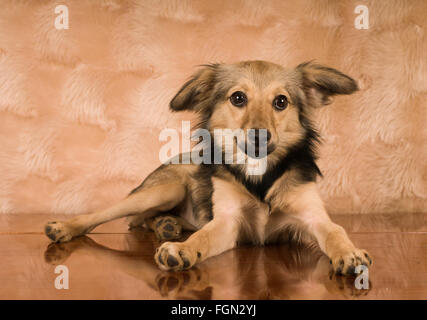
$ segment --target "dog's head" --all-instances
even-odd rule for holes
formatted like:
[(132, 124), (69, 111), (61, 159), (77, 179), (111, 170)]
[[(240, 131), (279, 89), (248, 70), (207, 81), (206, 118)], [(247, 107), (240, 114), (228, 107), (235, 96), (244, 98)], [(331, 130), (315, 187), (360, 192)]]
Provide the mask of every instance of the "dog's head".
[[(333, 96), (339, 94), (350, 94), (358, 89), (355, 81), (348, 76), (334, 69), (319, 65), (310, 62), (301, 64), (292, 69), (286, 69), (279, 65), (263, 61), (247, 61), (234, 64), (216, 64), (204, 66), (184, 85), (170, 103), (170, 108), (175, 111), (190, 110), (200, 113), (202, 118), (202, 127), (212, 132), (216, 129), (242, 129), (247, 132), (246, 143), (264, 146), (267, 151), (269, 163), (286, 155), (288, 150), (309, 134), (313, 134), (310, 118), (313, 108), (329, 104)], [(262, 139), (261, 133), (265, 134)]]

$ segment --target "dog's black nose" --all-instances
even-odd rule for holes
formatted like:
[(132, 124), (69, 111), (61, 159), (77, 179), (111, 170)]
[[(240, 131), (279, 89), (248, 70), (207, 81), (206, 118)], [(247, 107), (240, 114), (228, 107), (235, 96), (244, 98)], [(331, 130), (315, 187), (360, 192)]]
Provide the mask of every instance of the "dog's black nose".
[(260, 143), (269, 142), (271, 138), (271, 133), (268, 129), (252, 128), (254, 129), (250, 129), (248, 133), (248, 138), (249, 142), (255, 145), (259, 145)]

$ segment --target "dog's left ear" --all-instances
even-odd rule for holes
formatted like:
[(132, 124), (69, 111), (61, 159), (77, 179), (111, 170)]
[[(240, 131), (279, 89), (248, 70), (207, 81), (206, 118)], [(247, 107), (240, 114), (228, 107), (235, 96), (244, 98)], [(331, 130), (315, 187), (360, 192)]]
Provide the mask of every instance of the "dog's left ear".
[(197, 111), (201, 111), (203, 108), (208, 107), (209, 101), (211, 97), (211, 92), (215, 84), (215, 76), (218, 65), (205, 65), (187, 82), (182, 87), (171, 101), (170, 104), (170, 108), (174, 111), (188, 110)]
[(342, 94), (351, 94), (359, 89), (355, 80), (335, 69), (309, 62), (305, 62), (297, 66), (296, 70), (301, 73), (303, 89), (308, 100), (309, 105), (316, 107), (331, 104), (333, 95)]

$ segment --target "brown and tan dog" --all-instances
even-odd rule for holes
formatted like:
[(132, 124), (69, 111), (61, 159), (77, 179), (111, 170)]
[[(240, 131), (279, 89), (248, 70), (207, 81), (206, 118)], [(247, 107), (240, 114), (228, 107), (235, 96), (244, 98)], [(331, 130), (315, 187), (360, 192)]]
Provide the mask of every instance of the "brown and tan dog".
[[(179, 238), (181, 229), (195, 231), (185, 242), (164, 242), (157, 250), (154, 258), (162, 270), (181, 270), (189, 268), (199, 262), (235, 247), (238, 243), (245, 242), (264, 244), (290, 240), (295, 241), (316, 240), (320, 248), (330, 259), (335, 272), (339, 274), (354, 274), (355, 267), (362, 264), (369, 266), (373, 262), (365, 250), (357, 249), (349, 239), (344, 229), (331, 221), (316, 188), (316, 178), (321, 174), (316, 164), (315, 146), (318, 141), (318, 136), (312, 124), (313, 108), (329, 104), (333, 95), (340, 94), (350, 94), (357, 90), (357, 84), (353, 79), (334, 69), (310, 63), (304, 63), (293, 69), (286, 69), (278, 65), (262, 61), (248, 61), (235, 64), (217, 64), (204, 66), (193, 78), (184, 85), (170, 103), (172, 111), (191, 110), (201, 114), (200, 127), (211, 133), (218, 129), (251, 130), (256, 133), (246, 137), (247, 145), (256, 145), (255, 150), (266, 149), (266, 171), (257, 175), (248, 174), (248, 163), (238, 163), (164, 164), (148, 176), (140, 186), (133, 190), (125, 200), (108, 209), (88, 215), (82, 215), (65, 222), (49, 222), (44, 229), (48, 237), (55, 242), (63, 242), (87, 233), (100, 224), (122, 217), (131, 216), (130, 226), (149, 225), (164, 241)], [(209, 152), (209, 148), (225, 152), (225, 145), (222, 140), (213, 139), (202, 152)], [(262, 146), (261, 129), (265, 129), (266, 135)], [(247, 159), (252, 156), (243, 148)], [(236, 145), (239, 150), (238, 140), (232, 140)], [(186, 155), (179, 156), (182, 161)]]

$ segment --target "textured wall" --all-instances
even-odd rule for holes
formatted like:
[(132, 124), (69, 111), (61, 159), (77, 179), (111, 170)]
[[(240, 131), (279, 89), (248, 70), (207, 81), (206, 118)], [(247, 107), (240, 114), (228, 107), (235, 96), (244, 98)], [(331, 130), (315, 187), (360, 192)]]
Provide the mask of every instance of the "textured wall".
[[(212, 62), (233, 62), (246, 59), (263, 59), (289, 66), (313, 59), (341, 70), (358, 80), (362, 91), (347, 97), (338, 97), (332, 105), (318, 111), (318, 125), (324, 138), (319, 165), (325, 176), (319, 185), (329, 211), (337, 213), (405, 212), (427, 211), (427, 1), (341, 1), (261, 1), (257, 0), (197, 1), (180, 0), (172, 1), (79, 0), (71, 1), (16, 1), (0, 0), (0, 213), (82, 213), (107, 206), (122, 198), (159, 164), (159, 130), (165, 127), (180, 128), (180, 120), (191, 119), (192, 114), (170, 114), (167, 103), (197, 65)], [(370, 27), (367, 31), (354, 28), (355, 8), (360, 3), (369, 7)], [(56, 30), (54, 7), (65, 3), (69, 9), (69, 30)]]

